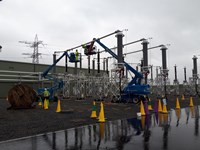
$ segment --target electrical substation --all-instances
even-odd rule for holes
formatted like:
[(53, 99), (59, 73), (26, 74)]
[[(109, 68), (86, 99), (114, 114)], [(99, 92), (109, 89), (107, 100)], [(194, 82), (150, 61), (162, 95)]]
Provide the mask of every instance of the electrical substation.
[[(159, 45), (150, 46), (150, 41), (144, 37), (135, 40), (125, 44), (123, 41), (124, 35), (123, 31), (117, 30), (101, 37), (92, 38), (89, 42), (81, 43), (77, 46), (60, 51), (55, 51), (52, 55), (52, 64), (48, 65), (39, 63), (39, 55), (38, 46), (43, 44), (36, 35), (34, 42), (20, 41), (20, 43), (30, 44), (34, 50), (32, 54), (27, 53), (23, 55), (31, 55), (33, 59), (32, 63), (28, 63), (7, 61), (0, 61), (0, 84), (4, 87), (0, 92), (0, 98), (8, 100), (3, 102), (2, 106), (7, 106), (7, 110), (1, 109), (2, 113), (9, 115), (8, 122), (12, 122), (14, 127), (19, 128), (19, 124), (23, 127), (26, 126), (19, 123), (23, 122), (30, 124), (30, 129), (27, 133), (12, 129), (6, 126), (0, 126), (4, 128), (0, 145), (5, 150), (25, 147), (35, 149), (110, 149), (132, 149), (133, 147), (139, 149), (175, 149), (178, 147), (182, 149), (187, 149), (190, 144), (194, 143), (194, 147), (199, 146), (199, 104), (200, 81), (198, 73), (197, 56), (194, 55), (191, 59), (191, 63), (193, 66), (191, 77), (187, 77), (187, 67), (183, 68), (183, 79), (183, 83), (179, 82), (177, 68), (180, 67), (175, 64), (173, 70), (169, 70), (167, 53), (170, 49), (167, 44), (160, 43)], [(150, 64), (149, 51), (155, 51), (161, 60), (160, 65)], [(131, 62), (127, 60), (125, 56), (130, 55), (134, 58), (134, 53), (141, 53), (142, 57), (139, 62)], [(124, 48), (133, 44), (139, 44), (142, 49), (124, 52)], [(116, 47), (105, 44), (108, 37), (116, 40)], [(182, 141), (189, 142), (184, 146), (177, 146), (177, 143)], [(114, 58), (116, 61), (112, 68), (109, 65)], [(174, 78), (169, 78), (169, 72), (174, 73)], [(189, 136), (191, 140), (185, 141), (184, 136)], [(62, 66), (57, 64), (64, 59), (64, 63)], [(2, 117), (3, 123), (7, 123), (6, 119)], [(83, 65), (83, 58), (88, 62)], [(23, 114), (29, 115), (23, 119)], [(46, 91), (49, 96), (44, 96)], [(38, 127), (39, 122), (43, 127)], [(12, 131), (17, 135), (11, 135)], [(194, 142), (197, 138), (198, 142)], [(186, 129), (188, 124), (189, 129)]]

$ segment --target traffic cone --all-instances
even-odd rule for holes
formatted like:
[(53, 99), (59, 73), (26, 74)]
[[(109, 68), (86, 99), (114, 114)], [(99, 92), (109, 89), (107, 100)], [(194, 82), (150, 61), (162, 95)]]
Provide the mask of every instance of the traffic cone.
[(162, 109), (161, 100), (159, 98), (158, 105), (158, 112), (162, 112), (163, 110)]
[(40, 101), (38, 104), (38, 106), (42, 106), (42, 102)]
[(149, 97), (148, 106), (148, 110), (152, 111), (154, 109), (152, 107), (150, 98)]
[(184, 94), (183, 93), (181, 99), (184, 100), (185, 100)]
[(93, 103), (92, 112), (90, 117), (93, 118), (97, 118), (96, 109), (96, 104), (94, 100)]
[(140, 109), (141, 116), (144, 116), (145, 114), (144, 106), (142, 101), (141, 100)]
[(190, 101), (189, 106), (191, 107), (195, 106), (193, 104), (193, 99), (191, 95), (190, 97)]
[(180, 105), (178, 97), (176, 99), (176, 109), (180, 109)]
[(45, 98), (44, 103), (44, 109), (47, 110), (48, 108), (47, 100)]
[(102, 101), (100, 105), (101, 106), (100, 109), (99, 119), (98, 122), (105, 122), (104, 111), (104, 107)]
[(60, 100), (58, 100), (57, 105), (56, 113), (57, 112), (61, 112), (61, 105)]
[(162, 113), (168, 113), (166, 105), (163, 103), (163, 109)]
[(43, 104), (42, 101), (41, 97), (39, 97), (39, 101), (38, 106), (41, 106), (41, 108)]

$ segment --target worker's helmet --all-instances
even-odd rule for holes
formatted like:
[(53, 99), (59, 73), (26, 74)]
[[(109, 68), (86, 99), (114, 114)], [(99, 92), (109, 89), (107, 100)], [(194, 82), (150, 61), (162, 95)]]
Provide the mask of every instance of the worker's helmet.
[(44, 88), (45, 92), (47, 89), (48, 88)]

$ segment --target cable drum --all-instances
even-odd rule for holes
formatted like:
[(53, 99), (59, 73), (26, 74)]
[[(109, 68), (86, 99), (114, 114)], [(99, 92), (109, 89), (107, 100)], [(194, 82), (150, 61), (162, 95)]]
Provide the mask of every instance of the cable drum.
[(36, 102), (37, 98), (37, 94), (35, 90), (27, 85), (22, 84), (18, 84), (11, 88), (8, 92), (8, 100), (11, 105), (12, 106), (7, 109), (24, 109), (33, 108), (34, 102)]

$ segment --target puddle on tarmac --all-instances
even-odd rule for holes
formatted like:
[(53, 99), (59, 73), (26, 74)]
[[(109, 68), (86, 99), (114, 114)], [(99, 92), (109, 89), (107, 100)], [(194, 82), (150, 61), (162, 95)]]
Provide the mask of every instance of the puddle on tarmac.
[(138, 119), (136, 118), (120, 120), (92, 125), (56, 132), (21, 139), (13, 140), (5, 142), (0, 142), (0, 149), (5, 150), (17, 150), (21, 149), (28, 150), (47, 150), (51, 149), (60, 150), (76, 150), (81, 149), (85, 150), (90, 149), (107, 149), (130, 150), (134, 149), (147, 150), (175, 150), (179, 149), (184, 150), (195, 150), (199, 149), (200, 145), (199, 126), (199, 105), (194, 107), (186, 108), (179, 110), (173, 110), (168, 112), (168, 114), (154, 114)]

